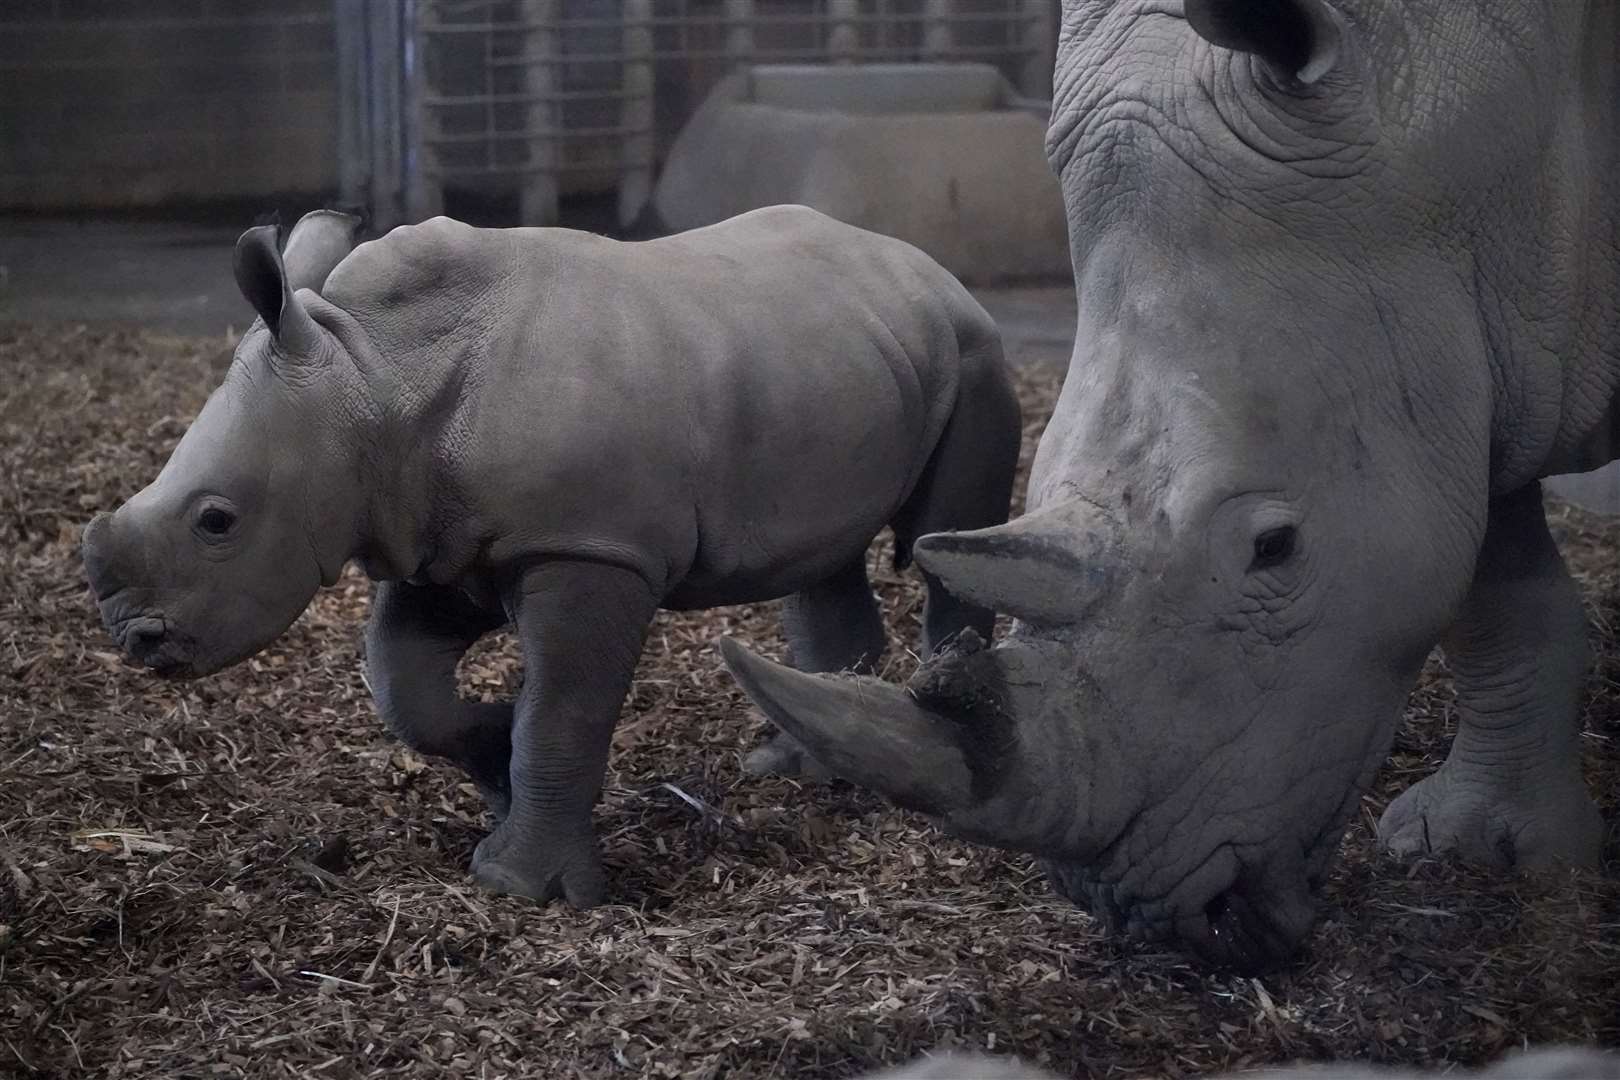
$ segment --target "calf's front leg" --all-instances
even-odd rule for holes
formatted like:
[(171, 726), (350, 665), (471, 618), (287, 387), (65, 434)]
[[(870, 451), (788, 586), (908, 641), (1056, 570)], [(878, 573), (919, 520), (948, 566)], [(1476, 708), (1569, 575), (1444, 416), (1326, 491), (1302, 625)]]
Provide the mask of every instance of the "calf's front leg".
[(482, 608), (458, 588), (389, 581), (377, 584), (365, 635), (368, 678), (378, 710), (390, 730), (405, 744), (422, 753), (447, 759), (466, 769), (498, 820), (507, 812), (512, 706), (508, 703), (482, 703), (463, 700), (456, 691), (456, 665), (477, 639), (505, 624), (505, 611)]
[(1581, 776), (1579, 735), (1579, 697), (1590, 660), (1582, 602), (1547, 528), (1538, 483), (1493, 502), (1472, 585), (1458, 620), (1441, 645), (1456, 679), (1459, 729), (1448, 758), (1438, 771), (1399, 796), (1386, 810), (1377, 827), (1382, 841), (1398, 854), (1453, 848), (1469, 860), (1499, 866), (1597, 865), (1602, 837), (1602, 820)]
[(641, 575), (619, 567), (590, 562), (555, 560), (528, 569), (508, 603), (520, 637), (526, 672), (514, 716), (510, 773), (511, 803), (506, 819), (477, 847), (472, 860), (473, 878), (489, 890), (547, 901), (561, 896), (580, 909), (603, 901), (606, 881), (590, 816), (605, 775), (612, 732), (633, 676), (648, 626), (657, 608), (657, 600)]

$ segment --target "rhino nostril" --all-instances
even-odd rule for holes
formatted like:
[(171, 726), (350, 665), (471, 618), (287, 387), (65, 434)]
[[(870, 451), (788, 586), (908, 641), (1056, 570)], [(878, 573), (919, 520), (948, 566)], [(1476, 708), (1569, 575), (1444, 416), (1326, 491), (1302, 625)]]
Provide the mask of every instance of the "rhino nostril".
[(134, 619), (126, 626), (123, 637), (123, 645), (127, 651), (138, 658), (143, 658), (158, 648), (163, 642), (166, 632), (166, 628), (162, 620), (148, 617)]
[(1210, 899), (1204, 907), (1204, 915), (1212, 926), (1218, 926), (1219, 922), (1230, 912), (1230, 902), (1227, 893), (1223, 892)]

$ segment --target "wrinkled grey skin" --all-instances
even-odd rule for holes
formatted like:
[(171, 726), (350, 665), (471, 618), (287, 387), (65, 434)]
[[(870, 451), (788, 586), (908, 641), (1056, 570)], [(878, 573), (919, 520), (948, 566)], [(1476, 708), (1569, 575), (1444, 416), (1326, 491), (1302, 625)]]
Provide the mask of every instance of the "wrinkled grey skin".
[[(783, 619), (795, 663), (828, 672), (875, 663), (886, 637), (864, 570), (869, 542), (890, 525), (902, 564), (919, 533), (1006, 522), (1021, 423), (992, 320), (952, 277), (916, 249), (797, 207), (773, 207), (671, 238), (631, 244), (561, 229), (478, 230), (441, 217), (347, 251), (351, 223), (334, 214), (307, 215), (278, 256), (272, 228), (249, 230), (237, 245), (237, 280), (262, 317), (240, 342), (234, 364), (155, 482), (85, 531), (85, 564), (107, 626), (133, 656), (165, 674), (200, 676), (252, 655), (275, 639), (351, 558), (378, 582), (366, 643), (370, 683), (386, 723), (413, 748), (457, 761), (473, 775), (501, 821), (474, 853), (474, 877), (496, 891), (595, 904), (606, 887), (589, 815), (604, 775), (610, 737), (654, 612), (790, 596)], [(527, 672), (517, 705), (467, 703), (456, 696), (455, 664), (484, 632), (515, 623)], [(966, 627), (987, 633), (991, 615), (929, 584), (924, 650)], [(805, 764), (789, 739), (755, 754), (756, 768)]]
[[(1600, 1050), (1571, 1047), (1546, 1047), (1510, 1054), (1482, 1070), (1446, 1072), (1442, 1075), (1458, 1080), (1620, 1080), (1620, 1057)], [(1013, 1059), (971, 1054), (944, 1054), (895, 1069), (869, 1074), (865, 1080), (1058, 1080), (1057, 1075)], [(1304, 1064), (1222, 1075), (1227, 1080), (1243, 1077), (1247, 1080), (1423, 1080), (1443, 1074), (1434, 1071), (1385, 1067), (1352, 1063)]]
[(1602, 824), (1579, 774), (1577, 701), (1587, 662), (1584, 613), (1544, 523), (1538, 477), (1595, 468), (1620, 453), (1620, 224), (1620, 6), (1608, 0), (1504, 4), (1491, 0), (1073, 0), (1065, 6), (1048, 151), (1065, 189), (1080, 308), (1073, 363), (1034, 463), (1027, 515), (1003, 528), (919, 539), (916, 560), (961, 595), (1019, 619), (998, 649), (946, 658), (913, 696), (883, 684), (804, 679), (729, 649), (741, 683), (824, 761), (939, 816), (964, 835), (1046, 856), (1056, 886), (1135, 938), (1177, 939), (1213, 961), (1260, 969), (1292, 954), (1313, 922), (1312, 888), (1325, 874), (1347, 820), (1390, 746), (1405, 698), (1432, 646), (1441, 643), (1457, 684), (1461, 728), (1447, 763), (1388, 807), (1379, 831), (1392, 850), (1449, 849), (1495, 865), (1596, 864)]

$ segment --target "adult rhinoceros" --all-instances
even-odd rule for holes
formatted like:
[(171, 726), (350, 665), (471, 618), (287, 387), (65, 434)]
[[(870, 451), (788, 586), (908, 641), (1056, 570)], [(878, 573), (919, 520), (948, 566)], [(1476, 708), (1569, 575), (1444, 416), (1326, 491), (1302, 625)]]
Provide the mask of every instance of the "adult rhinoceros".
[(1313, 923), (1312, 895), (1365, 786), (1389, 750), (1404, 700), (1432, 646), (1442, 643), (1458, 685), (1460, 730), (1447, 763), (1390, 806), (1379, 827), (1393, 849), (1448, 848), (1496, 864), (1595, 863), (1602, 823), (1579, 773), (1577, 696), (1588, 663), (1582, 607), (1544, 523), (1538, 477), (1593, 468), (1620, 453), (1620, 5), (1611, 0), (1073, 0), (1065, 5), (1047, 150), (1064, 186), (1079, 299), (1078, 337), (1066, 383), (1035, 460), (1026, 515), (1005, 527), (921, 538), (916, 560), (961, 595), (1017, 617), (1014, 633), (997, 648), (941, 660), (912, 695), (881, 683), (800, 676), (728, 646), (733, 669), (751, 695), (833, 769), (937, 815), (961, 834), (1046, 856), (1057, 888), (1139, 939), (1177, 939), (1215, 960), (1255, 969), (1290, 956)]

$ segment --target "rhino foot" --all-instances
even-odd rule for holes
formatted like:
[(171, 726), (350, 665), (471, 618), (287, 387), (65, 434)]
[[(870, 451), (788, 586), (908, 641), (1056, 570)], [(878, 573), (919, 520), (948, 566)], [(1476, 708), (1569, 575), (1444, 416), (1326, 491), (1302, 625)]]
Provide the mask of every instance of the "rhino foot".
[(1377, 825), (1381, 844), (1398, 856), (1451, 850), (1470, 861), (1499, 868), (1549, 868), (1563, 864), (1589, 868), (1598, 867), (1603, 834), (1603, 819), (1576, 771), (1559, 781), (1545, 780), (1531, 786), (1515, 774), (1504, 778), (1495, 770), (1448, 761), (1435, 773), (1410, 787), (1387, 808)]
[(600, 905), (606, 898), (606, 876), (593, 838), (588, 837), (565, 843), (532, 842), (532, 838), (519, 835), (507, 819), (478, 845), (472, 857), (471, 874), (477, 884), (494, 893), (524, 897), (542, 903), (561, 898), (578, 910)]
[(817, 760), (795, 739), (785, 732), (779, 732), (765, 744), (751, 751), (744, 759), (742, 765), (744, 772), (754, 776), (776, 775), (797, 777), (811, 781), (826, 781), (833, 778), (833, 774)]

